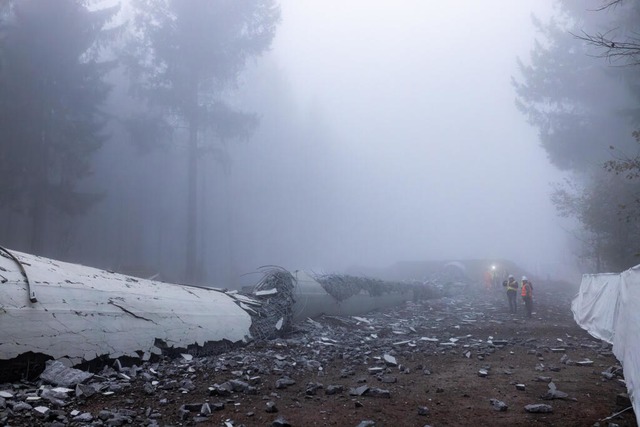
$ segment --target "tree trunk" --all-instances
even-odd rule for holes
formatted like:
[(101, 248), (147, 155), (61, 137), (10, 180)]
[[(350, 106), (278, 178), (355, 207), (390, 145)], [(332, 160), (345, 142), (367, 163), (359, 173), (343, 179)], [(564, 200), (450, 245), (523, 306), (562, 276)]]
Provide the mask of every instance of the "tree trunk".
[(33, 198), (31, 202), (30, 212), (31, 228), (30, 245), (29, 245), (31, 253), (38, 255), (43, 255), (43, 237), (45, 230), (45, 209), (46, 204), (42, 200), (42, 196), (38, 190), (33, 193)]
[[(43, 247), (45, 228), (47, 201), (45, 200), (47, 188), (49, 153), (49, 149), (46, 138), (46, 131), (44, 130), (40, 134), (38, 153), (34, 160), (34, 169), (31, 178), (31, 187), (29, 193), (29, 214), (31, 222), (31, 234), (29, 243), (30, 251), (34, 254), (39, 255), (43, 255)], [(48, 127), (47, 113), (44, 113), (45, 120), (43, 120), (45, 129)]]
[(197, 186), (198, 166), (197, 162), (198, 158), (198, 117), (197, 94), (196, 92), (194, 108), (189, 119), (188, 163), (188, 185), (187, 218), (187, 229), (186, 268), (185, 277), (188, 283), (196, 284), (197, 278), (197, 241), (196, 237), (197, 219)]

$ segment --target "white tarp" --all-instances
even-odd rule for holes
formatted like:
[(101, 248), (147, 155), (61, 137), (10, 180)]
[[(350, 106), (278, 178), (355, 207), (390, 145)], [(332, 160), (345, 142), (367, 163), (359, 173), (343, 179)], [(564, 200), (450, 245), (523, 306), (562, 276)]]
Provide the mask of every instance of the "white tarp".
[(620, 274), (611, 274), (583, 275), (579, 292), (572, 303), (572, 312), (577, 323), (595, 337), (607, 341), (613, 345), (613, 353), (622, 364), (628, 392), (630, 396), (635, 413), (640, 415), (640, 264)]
[(578, 294), (572, 302), (572, 312), (577, 323), (595, 337), (613, 344), (615, 335), (615, 323), (618, 317), (618, 305), (621, 282), (621, 274), (605, 273), (607, 274), (583, 274), (580, 290)]

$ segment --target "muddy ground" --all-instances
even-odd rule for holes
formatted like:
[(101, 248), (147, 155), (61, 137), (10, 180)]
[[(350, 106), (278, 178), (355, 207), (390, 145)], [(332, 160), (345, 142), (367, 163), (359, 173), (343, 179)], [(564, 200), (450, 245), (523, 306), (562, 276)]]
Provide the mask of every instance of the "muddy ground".
[[(454, 296), (438, 299), (410, 302), (396, 308), (355, 317), (323, 317), (298, 324), (286, 338), (257, 342), (215, 357), (179, 359), (134, 367), (125, 378), (109, 368), (95, 378), (105, 381), (120, 381), (114, 392), (74, 400), (63, 409), (91, 415), (90, 421), (73, 421), (73, 415), (68, 416), (69, 425), (160, 425), (261, 426), (280, 425), (303, 426), (549, 426), (638, 425), (631, 410), (610, 419), (606, 419), (627, 406), (617, 397), (626, 390), (610, 346), (592, 338), (574, 323), (569, 304), (576, 289), (568, 285), (536, 283), (534, 318), (525, 318), (522, 304), (516, 316), (509, 313), (503, 289), (489, 291), (471, 286)], [(8, 425), (51, 425), (52, 421), (27, 415), (8, 419)], [(525, 405), (544, 404), (552, 406), (551, 413), (528, 413)], [(501, 412), (496, 401), (502, 401), (507, 408)]]

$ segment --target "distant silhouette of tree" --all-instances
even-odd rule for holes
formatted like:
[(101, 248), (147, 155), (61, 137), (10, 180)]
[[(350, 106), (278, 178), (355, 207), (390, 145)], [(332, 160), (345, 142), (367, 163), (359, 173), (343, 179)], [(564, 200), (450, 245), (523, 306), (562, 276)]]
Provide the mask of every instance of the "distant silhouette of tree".
[(599, 49), (599, 56), (606, 58), (613, 63), (621, 63), (627, 65), (640, 65), (640, 34), (636, 31), (639, 24), (637, 16), (637, 8), (633, 3), (626, 0), (613, 0), (604, 3), (597, 11), (603, 12), (608, 10), (614, 12), (616, 7), (629, 7), (619, 15), (625, 14), (628, 11), (632, 12), (624, 18), (627, 26), (630, 24), (632, 28), (624, 29), (624, 21), (622, 27), (612, 28), (602, 32), (590, 32), (584, 31), (574, 34), (576, 38), (585, 42), (590, 45)]
[[(629, 136), (640, 117), (640, 80), (631, 67), (612, 67), (610, 63), (598, 59), (599, 54), (594, 50), (593, 41), (597, 36), (588, 36), (590, 30), (596, 28), (635, 28), (640, 22), (639, 8), (633, 4), (623, 10), (618, 2), (610, 2), (601, 7), (612, 7), (607, 15), (598, 9), (587, 9), (587, 5), (581, 2), (559, 2), (559, 14), (547, 23), (535, 22), (542, 36), (532, 51), (530, 63), (519, 61), (522, 78), (514, 80), (518, 107), (538, 130), (542, 147), (547, 151), (550, 160), (557, 167), (574, 173), (573, 185), (559, 187), (551, 198), (560, 213), (578, 220), (582, 227), (583, 255), (593, 261), (596, 271), (627, 268), (638, 263), (636, 255), (640, 249), (640, 230), (637, 225), (640, 214), (637, 198), (638, 184), (604, 173), (603, 168), (621, 174), (633, 174), (634, 161), (623, 154), (635, 149), (634, 142)], [(620, 153), (617, 158), (612, 158), (611, 153)]]
[(627, 70), (610, 68), (606, 63), (595, 60), (586, 44), (571, 34), (579, 28), (603, 25), (602, 16), (595, 12), (586, 10), (575, 3), (569, 3), (574, 7), (564, 6), (559, 16), (545, 23), (538, 20), (533, 21), (541, 37), (536, 40), (529, 61), (517, 60), (521, 76), (511, 79), (517, 94), (516, 105), (538, 131), (540, 142), (552, 163), (561, 170), (584, 172), (608, 159), (608, 146), (615, 145), (621, 148), (627, 148), (631, 146), (628, 136), (632, 128), (630, 112), (636, 101), (630, 96)]
[(42, 251), (48, 221), (55, 221), (57, 213), (73, 216), (82, 214), (100, 198), (99, 194), (79, 191), (77, 183), (91, 173), (90, 155), (101, 146), (105, 137), (103, 130), (106, 120), (100, 109), (111, 89), (102, 79), (113, 66), (113, 62), (101, 62), (99, 56), (101, 49), (113, 35), (114, 30), (106, 31), (105, 27), (117, 11), (117, 7), (97, 10), (89, 9), (85, 1), (75, 0), (40, 1), (35, 0), (22, 0), (3, 4), (0, 14), (0, 208), (4, 213), (15, 212), (30, 218), (25, 230), (31, 233), (23, 245), (36, 254)]
[(187, 196), (186, 281), (193, 282), (198, 281), (198, 266), (203, 261), (198, 259), (197, 248), (198, 203), (197, 198), (199, 158), (216, 149), (211, 142), (249, 136), (258, 123), (254, 115), (237, 111), (225, 102), (225, 92), (234, 87), (247, 59), (261, 54), (269, 48), (280, 20), (280, 10), (273, 0), (136, 0), (135, 5), (135, 34), (128, 46), (127, 63), (135, 82), (134, 91), (161, 111), (175, 129), (186, 129), (188, 180)]

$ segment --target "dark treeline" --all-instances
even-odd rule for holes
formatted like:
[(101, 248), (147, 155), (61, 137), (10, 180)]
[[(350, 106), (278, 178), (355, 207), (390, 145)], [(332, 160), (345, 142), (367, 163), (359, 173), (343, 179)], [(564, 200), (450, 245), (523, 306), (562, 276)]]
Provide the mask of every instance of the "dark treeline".
[(228, 214), (211, 200), (224, 196), (224, 185), (218, 185), (213, 170), (224, 172), (229, 162), (227, 145), (251, 137), (258, 125), (258, 116), (232, 105), (233, 92), (249, 58), (258, 57), (269, 48), (280, 20), (279, 6), (272, 0), (160, 1), (138, 0), (106, 8), (88, 0), (63, 0), (52, 2), (33, 0), (2, 1), (0, 16), (0, 244), (23, 251), (139, 274), (162, 272), (166, 279), (199, 283), (211, 278), (211, 259), (220, 258), (229, 266), (230, 237), (221, 232), (216, 240), (211, 238), (228, 220)]
[(546, 151), (551, 162), (559, 168), (570, 172), (571, 178), (558, 186), (551, 197), (560, 214), (577, 219), (580, 228), (575, 231), (576, 250), (585, 263), (586, 269), (592, 272), (619, 271), (640, 263), (640, 183), (638, 179), (638, 128), (640, 124), (640, 79), (637, 52), (628, 46), (640, 47), (637, 36), (640, 25), (640, 5), (632, 1), (595, 1), (564, 0), (556, 2), (555, 16), (548, 22), (535, 21), (539, 34), (529, 61), (520, 61), (522, 78), (514, 80), (518, 107), (538, 130), (541, 145)]

